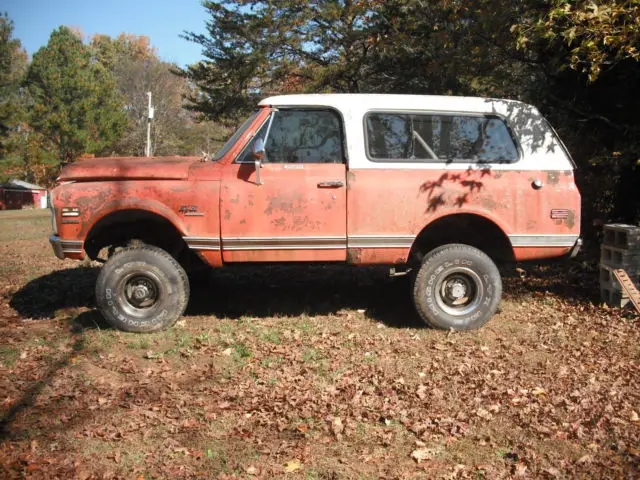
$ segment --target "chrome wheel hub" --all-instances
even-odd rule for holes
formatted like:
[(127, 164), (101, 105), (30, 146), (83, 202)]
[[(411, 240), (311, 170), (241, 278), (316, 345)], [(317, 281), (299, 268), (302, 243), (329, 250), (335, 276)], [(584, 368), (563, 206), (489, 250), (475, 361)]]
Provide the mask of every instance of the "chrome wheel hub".
[(435, 292), (435, 298), (437, 306), (448, 314), (454, 316), (462, 316), (470, 313), (477, 308), (481, 301), (484, 291), (483, 284), (477, 273), (470, 269), (465, 267), (456, 267), (447, 271), (437, 282)]
[(158, 295), (158, 289), (154, 281), (148, 277), (139, 275), (132, 278), (127, 281), (124, 287), (125, 297), (130, 305), (136, 308), (147, 308), (153, 306), (157, 299)]

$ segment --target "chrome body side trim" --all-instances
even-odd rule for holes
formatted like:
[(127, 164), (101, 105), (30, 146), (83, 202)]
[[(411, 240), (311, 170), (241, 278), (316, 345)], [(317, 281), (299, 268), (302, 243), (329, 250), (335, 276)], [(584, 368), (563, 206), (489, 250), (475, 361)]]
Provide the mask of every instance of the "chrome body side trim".
[(192, 249), (197, 250), (220, 251), (220, 239), (212, 237), (191, 237), (187, 236), (182, 238), (186, 243), (188, 247)]
[(507, 235), (513, 247), (573, 247), (578, 239), (580, 235), (572, 234), (545, 234), (539, 235), (517, 234)]
[[(228, 251), (237, 250), (268, 250), (319, 249), (372, 248), (410, 248), (416, 239), (414, 235), (355, 235), (346, 237), (336, 236), (290, 237), (223, 237), (222, 239), (210, 237), (182, 237), (190, 248), (196, 250), (213, 250), (217, 251), (223, 248)], [(579, 235), (571, 234), (566, 235), (558, 234), (535, 235), (523, 234), (512, 234), (508, 236), (513, 247), (573, 247), (579, 239)], [(78, 242), (79, 248), (81, 252), (82, 242)], [(74, 248), (70, 244), (67, 249)]]
[(414, 243), (416, 236), (412, 235), (355, 235), (351, 236), (348, 236), (348, 248), (410, 248)]
[(312, 237), (223, 237), (222, 242), (224, 250), (285, 250), (300, 249), (304, 250), (331, 249), (346, 249), (346, 237), (332, 236)]

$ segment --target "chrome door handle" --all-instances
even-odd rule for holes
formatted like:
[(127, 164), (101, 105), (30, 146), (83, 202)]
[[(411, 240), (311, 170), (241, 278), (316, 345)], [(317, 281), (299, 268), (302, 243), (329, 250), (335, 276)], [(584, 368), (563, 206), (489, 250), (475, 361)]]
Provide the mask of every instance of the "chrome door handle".
[(317, 185), (318, 188), (339, 188), (344, 186), (344, 182), (342, 181), (328, 181), (324, 182), (319, 182)]

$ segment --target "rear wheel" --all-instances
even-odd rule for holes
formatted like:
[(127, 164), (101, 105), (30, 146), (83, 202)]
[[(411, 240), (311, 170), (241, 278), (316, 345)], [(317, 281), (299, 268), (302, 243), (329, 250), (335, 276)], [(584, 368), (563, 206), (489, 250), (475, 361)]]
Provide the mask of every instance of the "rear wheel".
[(434, 328), (464, 330), (476, 329), (485, 324), (494, 314), (498, 307), (502, 292), (501, 277), (495, 264), (486, 254), (471, 246), (460, 244), (448, 244), (433, 250), (425, 256), (413, 284), (413, 297), (416, 308), (423, 321)]
[(189, 299), (189, 282), (185, 272), (178, 262), (165, 251), (157, 247), (141, 244), (134, 247), (125, 248), (115, 253), (103, 266), (96, 282), (96, 302), (105, 319), (115, 328), (131, 332), (151, 332), (163, 330), (173, 325), (184, 312)]

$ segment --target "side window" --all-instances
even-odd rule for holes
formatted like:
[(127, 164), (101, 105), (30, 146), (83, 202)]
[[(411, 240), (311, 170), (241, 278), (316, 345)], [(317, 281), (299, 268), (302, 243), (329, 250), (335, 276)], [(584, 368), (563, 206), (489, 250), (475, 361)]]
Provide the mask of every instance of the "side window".
[(411, 154), (411, 121), (410, 116), (406, 115), (384, 114), (373, 114), (367, 116), (366, 122), (369, 154), (372, 159), (407, 159)]
[(518, 152), (508, 129), (501, 118), (488, 116), (422, 114), (397, 114), (375, 113), (366, 116), (367, 144), (369, 158), (374, 161), (410, 161), (466, 163), (470, 162), (491, 163), (508, 163), (518, 160)]
[(266, 157), (264, 163), (344, 163), (342, 132), (339, 116), (334, 112), (327, 110), (280, 110), (273, 113), (272, 119), (267, 120), (241, 154), (236, 161), (240, 163), (252, 162), (252, 152), (255, 141), (259, 138), (266, 139), (265, 143)]

